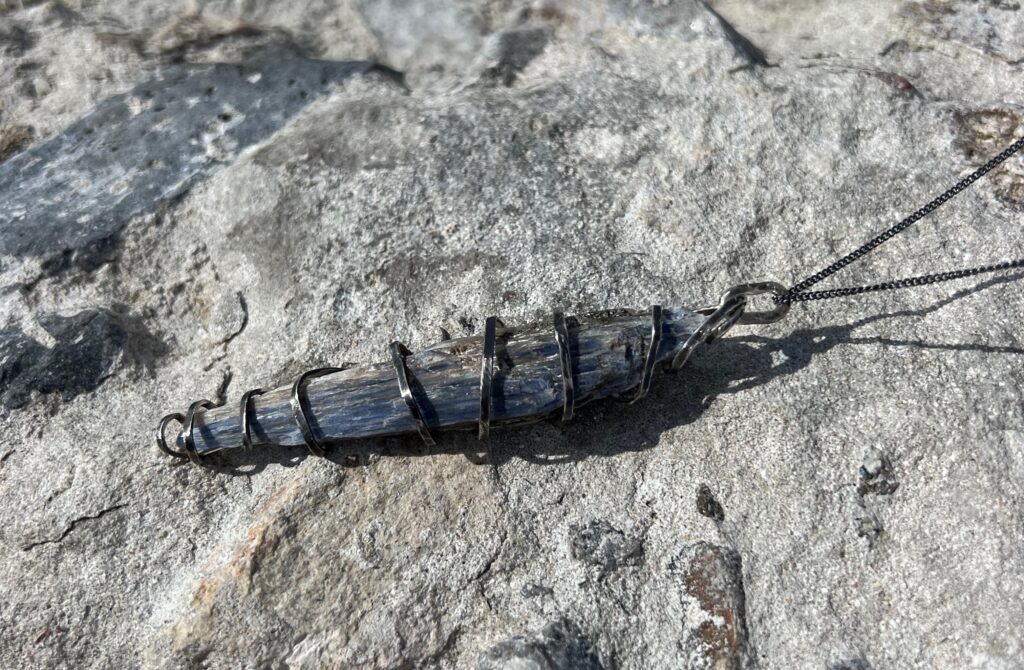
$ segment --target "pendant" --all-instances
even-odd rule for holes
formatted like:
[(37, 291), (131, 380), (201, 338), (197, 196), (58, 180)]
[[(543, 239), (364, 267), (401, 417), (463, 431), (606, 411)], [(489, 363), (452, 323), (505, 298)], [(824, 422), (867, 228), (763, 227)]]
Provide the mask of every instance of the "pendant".
[[(195, 401), (184, 414), (170, 413), (158, 423), (157, 444), (166, 454), (200, 463), (203, 456), (228, 449), (252, 449), (254, 444), (304, 445), (311, 455), (324, 456), (330, 442), (417, 433), (427, 446), (435, 445), (441, 430), (474, 430), (480, 440), (487, 439), (492, 426), (520, 424), (549, 418), (572, 419), (577, 408), (597, 399), (615, 398), (636, 403), (648, 394), (656, 368), (679, 371), (698, 347), (722, 336), (734, 325), (772, 323), (788, 313), (789, 303), (777, 303), (772, 311), (747, 312), (748, 299), (757, 295), (783, 296), (785, 288), (774, 281), (739, 285), (725, 292), (716, 306), (694, 310), (656, 305), (645, 311), (615, 310), (568, 317), (557, 311), (549, 322), (510, 327), (495, 317), (486, 318), (483, 335), (446, 340), (412, 353), (398, 341), (389, 345), (387, 362), (360, 366), (318, 368), (303, 373), (289, 386), (270, 390), (256, 389), (245, 392), (236, 406), (216, 406), (208, 400)], [(182, 427), (172, 447), (167, 443), (166, 428), (175, 421)]]

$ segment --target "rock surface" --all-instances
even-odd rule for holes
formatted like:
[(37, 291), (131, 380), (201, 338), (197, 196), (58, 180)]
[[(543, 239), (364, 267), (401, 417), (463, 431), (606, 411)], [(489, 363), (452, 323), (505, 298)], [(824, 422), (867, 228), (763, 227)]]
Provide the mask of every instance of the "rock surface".
[[(360, 465), (267, 447), (230, 466), (204, 469), (168, 461), (152, 443), (157, 419), (201, 396), (234, 403), (245, 389), (285, 383), (310, 366), (382, 360), (392, 338), (415, 347), (479, 329), (489, 313), (515, 324), (545, 318), (555, 306), (574, 312), (662, 303), (703, 306), (732, 284), (752, 280), (797, 281), (921, 205), (1024, 132), (1024, 11), (1017, 2), (923, 1), (810, 3), (787, 0), (514, 2), (320, 0), (310, 3), (144, 2), (0, 2), (0, 208), (25, 210), (0, 230), (0, 417), (0, 667), (603, 667), (1009, 668), (1024, 656), (1024, 377), (1020, 287), (998, 277), (801, 306), (776, 326), (740, 328), (700, 352), (680, 376), (659, 376), (645, 402), (585, 407), (571, 425), (548, 423), (493, 434), (487, 466), (472, 463), (482, 446), (451, 436), (429, 455), (412, 440), (355, 445)], [(1021, 256), (1024, 245), (1024, 160), (1017, 158), (836, 279), (851, 284)], [(168, 108), (201, 142), (165, 138), (136, 95), (169, 72), (183, 73), (190, 91), (222, 87), (221, 74), (255, 69), (312, 78), (309, 98), (236, 90), (250, 129), (224, 127), (219, 103)], [(130, 130), (132, 171), (101, 156), (105, 141)], [(174, 173), (148, 175), (149, 150)], [(343, 74), (322, 80), (311, 67)]]

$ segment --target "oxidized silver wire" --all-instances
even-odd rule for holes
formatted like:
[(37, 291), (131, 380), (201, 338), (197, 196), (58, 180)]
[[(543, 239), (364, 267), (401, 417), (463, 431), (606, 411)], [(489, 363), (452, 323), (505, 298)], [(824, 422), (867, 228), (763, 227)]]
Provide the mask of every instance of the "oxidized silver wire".
[(648, 394), (652, 382), (654, 369), (658, 356), (658, 351), (661, 339), (663, 327), (663, 308), (659, 305), (652, 305), (652, 324), (650, 340), (647, 353), (645, 358), (642, 377), (635, 396), (630, 402), (634, 403), (642, 399)]
[(772, 323), (781, 319), (788, 313), (790, 305), (786, 303), (776, 303), (772, 310), (765, 312), (746, 312), (747, 297), (765, 294), (771, 294), (777, 297), (784, 294), (786, 290), (782, 285), (775, 282), (755, 282), (732, 287), (723, 294), (717, 306), (695, 310), (699, 314), (709, 315), (705, 321), (687, 340), (676, 354), (670, 365), (672, 370), (676, 371), (683, 367), (699, 344), (711, 342), (725, 334), (733, 325), (762, 324)]
[(304, 383), (308, 379), (315, 378), (342, 371), (345, 368), (329, 367), (305, 371), (297, 378), (292, 387), (290, 401), (296, 422), (299, 427), (306, 446), (310, 454), (322, 457), (326, 455), (326, 449), (317, 441), (308, 421), (306, 414), (308, 410), (307, 406), (308, 400), (302, 392)]
[(188, 453), (171, 449), (167, 444), (165, 436), (166, 425), (172, 421), (178, 421), (184, 428), (184, 417), (181, 413), (175, 412), (163, 417), (160, 421), (157, 430), (157, 445), (163, 452), (173, 457), (183, 459), (188, 458)]
[(389, 349), (394, 367), (401, 395), (408, 409), (417, 431), (424, 443), (428, 446), (435, 446), (436, 442), (423, 418), (423, 414), (412, 392), (408, 379), (408, 372), (405, 362), (405, 357), (412, 354), (401, 342), (396, 341), (391, 343)]
[(573, 370), (568, 332), (565, 317), (562, 312), (558, 311), (553, 314), (553, 322), (561, 369), (563, 397), (563, 407), (562, 422), (568, 421), (573, 418), (575, 402), (575, 392), (572, 372)]
[(491, 414), (491, 400), (494, 362), (495, 356), (497, 327), (505, 325), (495, 316), (486, 318), (483, 338), (482, 357), (480, 383), (480, 412), (478, 422), (478, 440), (485, 440), (489, 438)]
[[(777, 297), (783, 295), (786, 291), (785, 287), (777, 282), (768, 281), (764, 282), (753, 282), (737, 285), (724, 292), (720, 301), (720, 305), (732, 296), (741, 295), (748, 298), (759, 295), (769, 294)], [(761, 312), (750, 312), (744, 310), (737, 321), (738, 325), (769, 324), (780, 320), (788, 314), (790, 306), (776, 302), (772, 310)], [(700, 314), (707, 314), (712, 312), (714, 307), (696, 310)]]
[(708, 317), (705, 321), (687, 340), (676, 354), (671, 363), (671, 369), (676, 372), (686, 364), (694, 351), (699, 345), (719, 336), (738, 321), (743, 312), (746, 301), (745, 296), (739, 295), (724, 300)]
[(250, 429), (249, 412), (250, 401), (254, 397), (264, 394), (265, 390), (261, 388), (257, 388), (244, 392), (240, 400), (240, 424), (242, 436), (242, 448), (248, 451), (252, 449)]
[(201, 409), (209, 409), (219, 406), (206, 399), (202, 399), (194, 402), (189, 407), (184, 418), (183, 437), (183, 443), (189, 459), (196, 464), (200, 464), (200, 456), (196, 449), (194, 441), (194, 425), (196, 413)]
[[(748, 297), (763, 294), (772, 294), (777, 298), (786, 294), (786, 289), (776, 282), (761, 282), (735, 286), (724, 293), (716, 306), (694, 311), (707, 317), (676, 353), (669, 366), (674, 370), (681, 368), (700, 344), (710, 342), (720, 337), (734, 325), (772, 323), (785, 316), (791, 305), (778, 300), (771, 311), (746, 312)], [(216, 407), (211, 401), (204, 399), (191, 404), (185, 415), (174, 413), (162, 417), (157, 429), (157, 445), (165, 454), (199, 463), (201, 458), (195, 446), (194, 431), (196, 414), (201, 410)], [(489, 437), (493, 396), (494, 365), (497, 343), (497, 329), (505, 325), (494, 316), (486, 318), (482, 347), (480, 386), (480, 412), (478, 420), (478, 436), (482, 441)], [(553, 320), (562, 384), (562, 421), (573, 419), (575, 407), (575, 392), (572, 352), (566, 316), (561, 312), (554, 312)], [(400, 392), (418, 433), (426, 445), (435, 446), (436, 441), (424, 417), (423, 410), (411, 389), (406, 359), (411, 353), (402, 343), (395, 341), (389, 347)], [(310, 425), (308, 401), (304, 388), (306, 380), (341, 371), (345, 368), (330, 367), (305, 371), (292, 385), (290, 401), (295, 419), (309, 453), (318, 456), (326, 456), (326, 450), (317, 439)], [(648, 395), (657, 361), (664, 327), (664, 309), (659, 305), (652, 305), (650, 340), (645, 356), (641, 378), (631, 403)], [(253, 398), (266, 392), (262, 388), (244, 392), (240, 400), (239, 413), (242, 446), (248, 450), (252, 448), (250, 416)], [(178, 450), (169, 446), (165, 435), (167, 424), (177, 420), (182, 426), (179, 436), (185, 450)]]

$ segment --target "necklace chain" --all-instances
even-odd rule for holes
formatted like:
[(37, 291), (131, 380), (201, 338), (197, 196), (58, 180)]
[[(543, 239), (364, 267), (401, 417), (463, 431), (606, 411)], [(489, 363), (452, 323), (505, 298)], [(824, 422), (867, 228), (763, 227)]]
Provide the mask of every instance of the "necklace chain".
[(871, 285), (839, 288), (819, 291), (808, 291), (809, 288), (853, 263), (934, 211), (970, 186), (976, 181), (1024, 147), (1024, 137), (1021, 137), (995, 157), (927, 204), (895, 225), (852, 252), (815, 274), (803, 280), (775, 299), (775, 303), (793, 303), (855, 295), (868, 292), (888, 290), (925, 285), (988, 273), (1024, 267), (1024, 258), (988, 265), (889, 281)]

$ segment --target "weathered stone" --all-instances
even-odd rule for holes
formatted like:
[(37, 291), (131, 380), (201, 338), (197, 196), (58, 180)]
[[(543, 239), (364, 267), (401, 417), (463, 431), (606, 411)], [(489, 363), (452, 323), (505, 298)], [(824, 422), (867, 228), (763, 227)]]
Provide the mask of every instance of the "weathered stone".
[(3, 405), (8, 408), (22, 407), (28, 402), (33, 391), (44, 393), (59, 393), (65, 402), (82, 393), (94, 390), (102, 383), (115, 360), (119, 357), (127, 342), (128, 336), (118, 317), (107, 310), (90, 309), (71, 316), (43, 315), (37, 321), (54, 340), (53, 346), (46, 347), (16, 330), (8, 329), (0, 337), (0, 379), (3, 383)]
[(732, 44), (738, 57), (744, 59), (752, 66), (765, 66), (769, 64), (763, 51), (754, 44), (746, 37), (737, 31), (722, 15), (717, 12), (704, 0), (695, 0), (698, 5), (717, 20), (723, 35), (728, 42)]
[(531, 598), (543, 596), (548, 596), (553, 594), (553, 590), (550, 588), (540, 584), (531, 583), (527, 584), (524, 584), (521, 590), (522, 595), (527, 598)]
[(21, 406), (28, 402), (30, 391), (33, 385), (29, 380), (33, 375), (46, 351), (45, 347), (16, 328), (9, 328), (0, 332), (0, 385), (3, 389), (3, 405), (8, 408)]
[(351, 4), (356, 7), (362, 20), (377, 39), (387, 64), (402, 70), (461, 72), (465, 70), (477, 56), (486, 37), (508, 6), (503, 2), (471, 2), (464, 0), (423, 0), (419, 2), (404, 0), (354, 0)]
[[(1024, 648), (1024, 492), (1023, 291), (1000, 276), (797, 306), (775, 326), (741, 326), (699, 352), (680, 375), (660, 377), (643, 403), (599, 402), (582, 408), (575, 419), (495, 432), (488, 445), (454, 433), (427, 454), (414, 437), (353, 444), (360, 468), (309, 457), (299, 448), (259, 449), (233, 467), (178, 467), (152, 445), (155, 420), (201, 396), (235, 401), (245, 388), (285, 385), (310, 366), (377, 362), (394, 338), (418, 352), (440, 333), (478, 336), (489, 313), (515, 325), (546, 320), (555, 306), (570, 314), (662, 304), (701, 307), (739, 281), (801, 279), (908, 214), (1005, 147), (1020, 130), (1024, 13), (1007, 2), (716, 0), (708, 6), (688, 0), (317, 2), (0, 2), (0, 32), (19, 25), (30, 37), (0, 45), (0, 127), (33, 127), (32, 137), (0, 167), (18, 162), (169, 68), (197, 73), (325, 61), (381, 62), (406, 73), (406, 88), (380, 76), (352, 76), (278, 121), (280, 90), (248, 103), (248, 120), (268, 127), (253, 143), (200, 166), (189, 187), (162, 201), (127, 188), (139, 212), (84, 253), (76, 236), (106, 223), (22, 229), (28, 247), (49, 236), (57, 252), (0, 257), (1, 394), (57, 345), (40, 318), (108, 307), (128, 337), (98, 386), (62, 402), (62, 391), (28, 391), (29, 401), (0, 418), (0, 667), (464, 668), (504, 640), (567, 618), (605, 668), (701, 668), (734, 662), (733, 629), (706, 610), (739, 611), (711, 594), (739, 592), (731, 551), (742, 556), (747, 663), (764, 669), (869, 665), (874, 668), (1016, 666)], [(1023, 162), (1019, 156), (821, 287), (853, 285), (1019, 256), (1024, 243), (1018, 194)], [(642, 543), (642, 557), (612, 569), (573, 556), (572, 539), (597, 519)], [(548, 30), (545, 46), (504, 53), (518, 68), (510, 81), (485, 77), (501, 33)], [(39, 191), (30, 209), (86, 215), (70, 191)], [(722, 522), (705, 516), (694, 498), (703, 483), (724, 508)], [(698, 570), (686, 560), (697, 543), (730, 548)], [(856, 529), (870, 513), (885, 527), (873, 549)], [(893, 467), (892, 478), (865, 460), (865, 445), (878, 445)], [(194, 145), (153, 141), (168, 154), (196, 157)], [(899, 482), (892, 495), (857, 491), (862, 483)], [(58, 182), (73, 154), (54, 153), (48, 161)], [(771, 65), (741, 52), (722, 19)], [(117, 215), (114, 195), (98, 201)]]
[(569, 621), (562, 620), (552, 623), (532, 635), (513, 636), (482, 653), (477, 667), (481, 670), (599, 670), (603, 667), (591, 646), (582, 636), (577, 626)]
[(0, 126), (0, 164), (19, 152), (30, 144), (34, 134), (33, 127), (26, 125), (17, 125), (9, 127)]
[(899, 487), (899, 483), (896, 479), (892, 465), (887, 455), (879, 450), (872, 450), (867, 456), (859, 469), (859, 481), (857, 489), (861, 497), (867, 494), (890, 495)]
[(643, 544), (639, 538), (628, 535), (603, 520), (595, 520), (582, 527), (573, 527), (570, 544), (573, 557), (581, 561), (598, 566), (605, 571), (611, 571), (623, 566), (638, 565), (643, 557)]
[(669, 567), (670, 572), (681, 580), (680, 586), (695, 607), (687, 610), (686, 620), (681, 624), (690, 631), (681, 646), (690, 653), (688, 667), (718, 670), (745, 668), (749, 660), (748, 639), (742, 566), (739, 554), (728, 548), (704, 542), (698, 542), (686, 547), (673, 560)]
[(508, 87), (513, 83), (517, 74), (541, 53), (551, 38), (551, 28), (544, 26), (528, 27), (502, 32), (491, 36), (485, 44), (482, 53), (484, 64), (483, 73), (485, 77), (496, 80)]
[(876, 511), (865, 510), (863, 514), (856, 519), (856, 528), (858, 536), (865, 539), (869, 548), (874, 549), (880, 537), (884, 531), (884, 526)]
[(129, 92), (107, 98), (64, 132), (0, 165), (0, 254), (22, 257), (41, 257), (49, 271), (62, 270), (71, 262), (91, 269), (106, 260), (113, 249), (112, 243), (133, 216), (153, 212), (160, 204), (177, 197), (250, 145), (263, 140), (309, 103), (329, 90), (330, 86), (371, 69), (370, 62), (342, 63), (314, 61), (285, 53), (270, 54), (246, 64), (179, 64), (158, 68), (153, 78), (136, 86)]
[(20, 25), (16, 23), (0, 26), (0, 50), (16, 55), (20, 55), (33, 47), (36, 42), (36, 38), (24, 25)]
[(720, 522), (724, 520), (724, 511), (722, 507), (715, 498), (710, 488), (706, 484), (702, 484), (698, 487), (696, 503), (698, 512), (704, 516)]
[[(1006, 137), (1017, 137), (1024, 133), (1024, 114), (998, 107), (992, 107), (959, 111), (956, 115), (958, 121), (960, 142), (965, 153), (974, 160), (984, 162), (991, 156), (1001, 151)], [(998, 195), (1008, 203), (1018, 206), (1024, 205), (1024, 170), (1019, 161), (1013, 161), (994, 170), (990, 178)]]
[(853, 658), (836, 662), (828, 666), (829, 670), (872, 670), (872, 667), (869, 661), (863, 658)]

